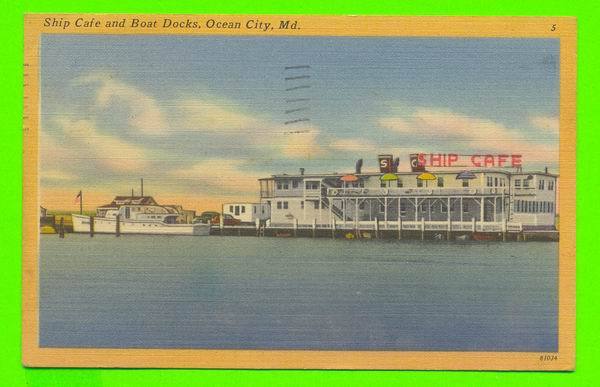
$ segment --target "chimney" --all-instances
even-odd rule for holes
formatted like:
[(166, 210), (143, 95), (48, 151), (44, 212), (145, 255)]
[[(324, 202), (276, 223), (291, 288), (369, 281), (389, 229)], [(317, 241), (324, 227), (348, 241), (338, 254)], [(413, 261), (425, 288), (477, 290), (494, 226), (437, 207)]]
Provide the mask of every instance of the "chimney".
[(363, 163), (363, 159), (358, 159), (355, 165), (355, 173), (357, 174), (361, 174), (362, 167)]
[(143, 178), (141, 178), (141, 195), (143, 198), (144, 194), (144, 185)]
[(131, 196), (133, 199), (134, 195), (134, 190), (132, 187), (131, 192)]
[(548, 174), (548, 168), (546, 165), (545, 170), (545, 174)]
[(305, 169), (306, 168), (300, 168), (299, 171), (300, 171), (300, 175), (304, 175)]

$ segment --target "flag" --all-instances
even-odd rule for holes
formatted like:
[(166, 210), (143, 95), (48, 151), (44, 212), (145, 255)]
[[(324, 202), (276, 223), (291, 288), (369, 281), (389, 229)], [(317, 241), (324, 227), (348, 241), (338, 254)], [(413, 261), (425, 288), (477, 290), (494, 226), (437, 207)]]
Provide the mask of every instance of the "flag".
[(82, 195), (82, 191), (80, 190), (76, 197), (74, 202), (77, 203), (79, 201), (81, 201)]

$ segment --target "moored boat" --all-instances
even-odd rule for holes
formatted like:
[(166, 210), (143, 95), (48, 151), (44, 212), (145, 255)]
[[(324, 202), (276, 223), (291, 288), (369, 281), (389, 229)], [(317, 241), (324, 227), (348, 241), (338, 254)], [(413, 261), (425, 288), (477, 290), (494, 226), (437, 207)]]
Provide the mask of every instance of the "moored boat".
[(158, 205), (151, 197), (121, 198), (117, 197), (112, 203), (97, 209), (97, 216), (93, 217), (80, 214), (72, 214), (73, 231), (77, 233), (104, 233), (172, 235), (209, 235), (211, 224), (197, 223), (179, 223), (180, 214), (171, 207)]

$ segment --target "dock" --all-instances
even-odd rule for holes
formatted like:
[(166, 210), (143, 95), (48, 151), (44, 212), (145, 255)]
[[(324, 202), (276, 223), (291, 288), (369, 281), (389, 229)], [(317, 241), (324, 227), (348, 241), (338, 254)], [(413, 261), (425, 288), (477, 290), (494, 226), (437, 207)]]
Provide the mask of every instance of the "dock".
[(292, 225), (286, 224), (268, 224), (264, 222), (257, 222), (255, 224), (225, 225), (221, 224), (212, 226), (210, 234), (218, 236), (290, 237), (350, 239), (397, 239), (444, 240), (448, 241), (457, 240), (490, 240), (513, 241), (531, 241), (536, 240), (555, 241), (559, 240), (559, 232), (555, 230), (524, 230), (521, 225), (507, 222), (478, 222), (474, 219), (468, 222), (428, 221), (423, 219), (419, 221), (367, 221), (325, 224), (314, 221), (311, 225), (299, 224), (295, 221)]

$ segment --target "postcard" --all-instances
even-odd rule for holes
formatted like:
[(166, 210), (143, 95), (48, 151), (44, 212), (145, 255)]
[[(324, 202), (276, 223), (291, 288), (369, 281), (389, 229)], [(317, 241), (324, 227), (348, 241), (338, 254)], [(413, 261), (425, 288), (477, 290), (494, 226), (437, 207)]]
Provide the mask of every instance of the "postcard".
[(25, 17), (23, 267), (23, 364), (32, 367), (113, 367), (198, 368), (480, 370), (572, 370), (575, 366), (575, 253), (576, 19), (565, 17), (422, 17), (237, 15), (30, 14)]

